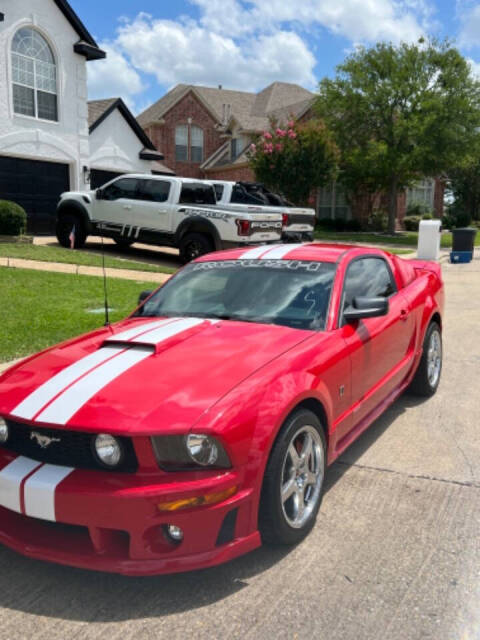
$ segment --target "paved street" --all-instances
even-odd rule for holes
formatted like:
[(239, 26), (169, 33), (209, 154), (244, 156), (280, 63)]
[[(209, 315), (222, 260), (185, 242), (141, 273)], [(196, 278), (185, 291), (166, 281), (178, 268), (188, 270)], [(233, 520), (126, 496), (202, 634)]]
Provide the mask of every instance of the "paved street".
[(98, 574), (31, 561), (0, 547), (0, 640), (26, 638), (52, 640), (69, 638), (148, 639), (218, 638), (265, 639), (273, 638), (347, 640), (480, 640), (480, 443), (478, 420), (480, 389), (480, 258), (469, 265), (444, 265), (447, 301), (444, 333), (445, 351), (443, 378), (437, 395), (426, 403), (405, 395), (331, 468), (327, 490), (315, 529), (303, 543), (290, 551), (264, 548), (222, 567), (194, 573), (143, 579)]

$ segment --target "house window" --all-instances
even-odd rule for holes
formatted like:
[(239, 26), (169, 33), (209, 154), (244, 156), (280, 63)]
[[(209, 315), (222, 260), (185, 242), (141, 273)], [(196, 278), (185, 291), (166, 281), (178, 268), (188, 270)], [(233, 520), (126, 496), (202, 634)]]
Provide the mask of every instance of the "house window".
[(176, 161), (183, 162), (188, 162), (188, 125), (178, 125), (175, 130), (175, 153)]
[(54, 121), (58, 121), (57, 91), (56, 68), (55, 59), (52, 51), (46, 40), (34, 29), (25, 27), (18, 30), (13, 38), (11, 54), (12, 58), (12, 73), (13, 105), (14, 113), (34, 117), (41, 119)]
[(327, 218), (334, 219), (351, 219), (351, 210), (344, 191), (336, 182), (320, 189), (318, 196), (318, 215), (319, 219), (323, 219)]
[(435, 181), (432, 179), (425, 179), (415, 184), (412, 188), (407, 188), (407, 195), (406, 200), (407, 210), (411, 208), (418, 207), (422, 210), (427, 211), (431, 211), (434, 207), (434, 193)]
[(238, 146), (239, 140), (236, 138), (232, 138), (230, 143), (231, 155), (231, 159), (232, 163), (237, 157), (238, 155)]
[(201, 163), (203, 160), (203, 151), (204, 139), (203, 130), (200, 128), (192, 125), (191, 130), (191, 163)]

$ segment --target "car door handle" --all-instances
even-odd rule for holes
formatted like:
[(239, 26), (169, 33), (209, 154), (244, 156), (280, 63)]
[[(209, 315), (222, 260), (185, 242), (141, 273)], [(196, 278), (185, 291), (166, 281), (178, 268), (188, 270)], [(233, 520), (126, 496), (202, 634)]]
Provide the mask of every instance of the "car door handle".
[(402, 309), (400, 312), (400, 319), (404, 320), (405, 322), (408, 318), (409, 313), (406, 309)]
[(131, 210), (132, 208), (132, 206), (130, 205), (124, 205), (123, 208), (127, 210)]

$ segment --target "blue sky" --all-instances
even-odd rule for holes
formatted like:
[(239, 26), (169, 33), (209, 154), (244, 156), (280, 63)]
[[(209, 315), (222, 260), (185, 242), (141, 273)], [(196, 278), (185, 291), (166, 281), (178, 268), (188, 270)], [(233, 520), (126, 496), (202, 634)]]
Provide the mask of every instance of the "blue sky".
[(137, 114), (177, 83), (182, 82), (257, 91), (275, 80), (295, 82), (313, 90), (321, 77), (334, 74), (335, 67), (357, 45), (368, 45), (380, 40), (397, 42), (414, 40), (423, 35), (451, 38), (471, 62), (473, 71), (480, 75), (480, 0), (139, 0), (70, 0), (74, 9), (108, 55), (106, 61), (88, 62), (90, 99), (122, 96)]

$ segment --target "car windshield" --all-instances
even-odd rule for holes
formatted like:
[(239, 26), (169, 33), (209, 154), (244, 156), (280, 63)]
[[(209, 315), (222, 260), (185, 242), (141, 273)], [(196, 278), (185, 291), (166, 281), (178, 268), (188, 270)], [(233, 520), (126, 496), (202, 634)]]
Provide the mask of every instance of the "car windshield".
[(162, 316), (216, 318), (282, 325), (298, 329), (321, 330), (325, 328), (335, 269), (335, 265), (331, 263), (281, 260), (231, 260), (194, 263), (187, 266), (152, 296), (135, 314), (145, 317)]

